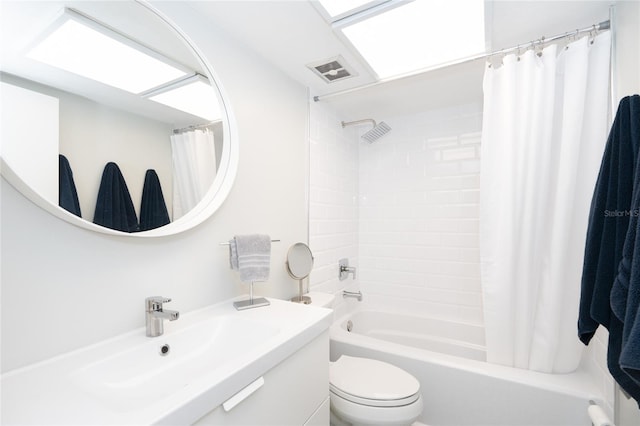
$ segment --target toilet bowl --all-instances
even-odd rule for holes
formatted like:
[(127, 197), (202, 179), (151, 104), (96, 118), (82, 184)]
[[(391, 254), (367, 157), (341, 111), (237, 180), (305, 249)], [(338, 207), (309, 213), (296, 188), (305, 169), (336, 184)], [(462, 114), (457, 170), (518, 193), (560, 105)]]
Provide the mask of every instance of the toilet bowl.
[[(331, 424), (335, 426), (350, 425), (410, 425), (422, 414), (423, 400), (420, 391), (420, 385), (417, 379), (405, 371), (388, 363), (372, 359), (342, 355), (338, 360), (330, 363), (330, 398)], [(333, 308), (334, 295), (311, 293), (311, 305)]]

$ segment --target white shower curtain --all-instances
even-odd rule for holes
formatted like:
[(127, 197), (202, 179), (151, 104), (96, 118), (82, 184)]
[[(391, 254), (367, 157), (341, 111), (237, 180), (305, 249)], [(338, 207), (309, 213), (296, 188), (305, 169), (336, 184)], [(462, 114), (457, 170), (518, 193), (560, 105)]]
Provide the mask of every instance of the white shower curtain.
[(484, 80), (484, 110), (481, 161), (480, 243), (484, 317), (486, 334), (487, 357), (489, 362), (550, 373), (572, 372), (579, 364), (582, 347), (577, 338), (576, 326), (584, 245), (590, 203), (608, 131), (608, 97), (610, 36), (607, 32), (597, 36), (593, 42), (587, 37), (573, 42), (565, 49), (554, 45), (545, 48), (540, 56), (530, 50), (519, 57), (507, 55), (501, 67), (487, 67)]
[(171, 135), (171, 140), (173, 163), (173, 221), (187, 213), (199, 203), (210, 187), (216, 175), (216, 156), (213, 132), (207, 129), (197, 129)]

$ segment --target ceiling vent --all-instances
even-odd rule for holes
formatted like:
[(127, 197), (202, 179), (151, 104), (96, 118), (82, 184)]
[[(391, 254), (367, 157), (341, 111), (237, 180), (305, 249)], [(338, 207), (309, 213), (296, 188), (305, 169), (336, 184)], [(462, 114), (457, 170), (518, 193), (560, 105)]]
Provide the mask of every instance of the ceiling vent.
[(357, 75), (346, 62), (342, 56), (337, 56), (332, 58), (308, 64), (306, 66), (326, 82), (330, 83), (343, 80)]

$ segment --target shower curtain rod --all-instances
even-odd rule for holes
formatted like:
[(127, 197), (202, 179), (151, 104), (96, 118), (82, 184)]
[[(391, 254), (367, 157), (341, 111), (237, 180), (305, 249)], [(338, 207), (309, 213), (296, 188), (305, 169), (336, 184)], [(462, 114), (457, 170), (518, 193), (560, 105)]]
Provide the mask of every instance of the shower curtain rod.
[(323, 95), (314, 96), (313, 100), (317, 102), (335, 97), (373, 87), (387, 83), (401, 80), (436, 70), (467, 63), (482, 59), (486, 59), (496, 55), (502, 55), (523, 49), (527, 49), (533, 47), (542, 46), (550, 42), (570, 37), (574, 37), (586, 33), (602, 31), (610, 29), (610, 19), (591, 26), (547, 38), (543, 37), (529, 42), (525, 44), (521, 44), (510, 48), (502, 49), (488, 53), (483, 53), (442, 64), (421, 69), (411, 72), (394, 76), (356, 87)]
[(221, 122), (223, 120), (215, 120), (208, 123), (197, 125), (193, 125), (182, 128), (177, 129), (173, 129), (173, 134), (177, 134), (186, 132), (188, 131), (206, 128), (214, 124)]

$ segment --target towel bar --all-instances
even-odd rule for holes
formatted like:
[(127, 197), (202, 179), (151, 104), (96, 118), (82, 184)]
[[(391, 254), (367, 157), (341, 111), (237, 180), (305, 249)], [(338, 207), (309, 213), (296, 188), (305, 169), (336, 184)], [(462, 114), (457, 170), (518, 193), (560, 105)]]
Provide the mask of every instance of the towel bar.
[[(220, 243), (219, 244), (219, 245), (224, 246), (226, 245), (227, 246), (231, 244), (228, 242), (222, 242)], [(279, 242), (282, 240), (276, 239), (275, 240), (271, 240), (271, 242)]]
[[(266, 306), (270, 305), (270, 302), (265, 298), (254, 298), (253, 293), (253, 287), (254, 283), (253, 280), (250, 284), (250, 294), (249, 299), (234, 302), (233, 305), (237, 310), (242, 310)], [(218, 245), (225, 246), (229, 246), (231, 242), (222, 242)], [(271, 241), (272, 242), (280, 242), (279, 238)]]

